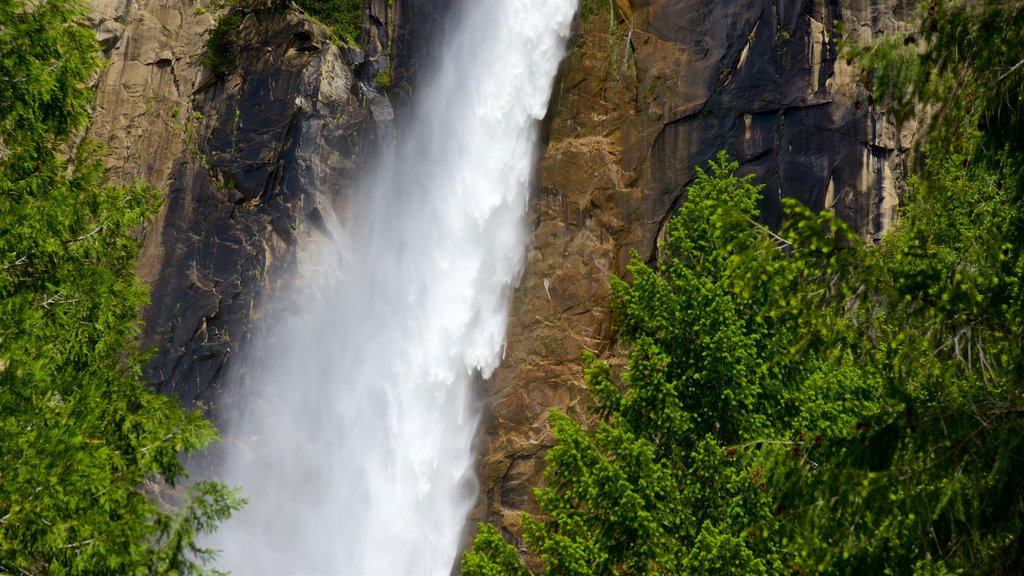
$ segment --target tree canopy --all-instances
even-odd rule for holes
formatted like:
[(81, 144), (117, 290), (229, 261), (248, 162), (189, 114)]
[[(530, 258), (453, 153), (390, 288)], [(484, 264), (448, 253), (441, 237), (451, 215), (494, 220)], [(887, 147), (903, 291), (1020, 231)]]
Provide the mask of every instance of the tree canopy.
[[(586, 355), (585, 380), (592, 396), (595, 427), (554, 411), (550, 418), (556, 440), (547, 457), (546, 485), (535, 493), (543, 516), (523, 519), (528, 550), (552, 574), (1019, 574), (1024, 568), (1024, 404), (1022, 397), (1022, 192), (1024, 188), (1019, 101), (1024, 75), (1019, 47), (1024, 28), (1024, 2), (929, 2), (921, 8), (918, 32), (868, 48), (862, 57), (877, 102), (889, 102), (900, 119), (925, 109), (932, 115), (899, 220), (879, 246), (867, 246), (837, 218), (787, 201), (783, 228), (773, 232), (757, 222), (758, 188), (734, 174), (738, 165), (721, 156), (699, 172), (680, 213), (671, 220), (656, 268), (633, 259), (629, 280), (612, 283), (619, 338), (631, 345), (625, 370), (617, 372), (593, 355)], [(516, 550), (486, 525), (463, 561), (464, 574), (525, 574)]]
[(210, 554), (196, 544), (196, 538), (241, 504), (233, 492), (219, 483), (195, 483), (177, 508), (158, 503), (151, 488), (160, 483), (176, 484), (186, 475), (178, 454), (202, 447), (216, 437), (215, 429), (198, 414), (183, 412), (172, 400), (147, 390), (140, 377), (140, 354), (134, 347), (139, 310), (148, 296), (133, 269), (138, 250), (135, 229), (155, 212), (157, 196), (144, 184), (121, 188), (104, 185), (98, 147), (89, 142), (77, 143), (75, 133), (88, 122), (93, 93), (88, 85), (101, 66), (94, 34), (83, 25), (82, 5), (76, 0), (0, 0), (0, 200), (0, 572), (31, 574), (181, 574), (198, 572)]

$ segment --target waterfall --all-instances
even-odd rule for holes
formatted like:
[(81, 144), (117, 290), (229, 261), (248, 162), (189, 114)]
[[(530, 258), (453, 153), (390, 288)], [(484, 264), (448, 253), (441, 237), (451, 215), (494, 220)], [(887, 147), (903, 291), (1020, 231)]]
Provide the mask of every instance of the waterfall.
[(467, 515), (477, 496), (473, 447), (481, 407), (474, 388), (500, 363), (511, 291), (523, 267), (527, 235), (524, 221), (538, 133), (575, 8), (575, 0), (510, 0), (459, 2), (458, 22), (414, 103), (411, 123), (402, 129), (399, 142), (348, 201), (343, 216), (303, 269), (286, 313), (266, 316), (277, 319), (248, 351), (243, 379), (250, 402), (225, 440), (224, 480), (241, 486), (250, 500), (248, 508), (223, 526), (212, 545), (223, 549), (219, 566), (240, 574), (448, 574), (456, 561)]

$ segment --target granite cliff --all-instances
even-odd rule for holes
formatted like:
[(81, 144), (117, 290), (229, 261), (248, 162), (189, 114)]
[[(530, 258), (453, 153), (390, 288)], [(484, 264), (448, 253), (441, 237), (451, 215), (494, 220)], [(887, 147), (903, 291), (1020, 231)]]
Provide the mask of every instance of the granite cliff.
[(613, 363), (618, 355), (608, 300), (610, 274), (623, 275), (632, 253), (652, 263), (664, 222), (685, 199), (685, 189), (699, 166), (723, 149), (741, 162), (741, 169), (765, 185), (762, 216), (773, 225), (781, 222), (781, 197), (794, 197), (812, 208), (834, 210), (866, 238), (878, 239), (896, 213), (912, 126), (898, 132), (869, 98), (859, 71), (838, 54), (837, 23), (842, 22), (848, 35), (863, 42), (900, 29), (912, 15), (915, 3), (902, 0), (814, 0), (809, 2), (670, 0), (583, 1), (547, 122), (548, 140), (538, 168), (538, 186), (531, 205), (532, 242), (524, 275), (514, 298), (505, 362), (487, 386), (490, 414), (483, 451), (482, 496), (475, 516), (493, 521), (517, 539), (520, 511), (536, 511), (530, 488), (542, 482), (543, 455), (551, 440), (546, 418), (549, 405), (583, 416), (585, 403), (580, 355), (583, 348), (606, 355)]
[[(813, 208), (834, 210), (868, 238), (878, 239), (895, 213), (911, 131), (897, 132), (870, 100), (857, 71), (837, 54), (837, 22), (860, 41), (898, 30), (914, 9), (910, 0), (810, 0), (798, 3), (767, 0), (583, 0), (545, 125), (546, 137), (530, 211), (532, 238), (526, 270), (514, 298), (505, 362), (484, 388), (489, 412), (481, 442), (481, 498), (474, 517), (490, 519), (517, 538), (520, 510), (534, 510), (531, 488), (541, 481), (544, 451), (551, 441), (545, 419), (548, 406), (579, 412), (585, 404), (579, 353), (586, 348), (615, 358), (616, 346), (608, 304), (609, 276), (623, 273), (631, 254), (652, 262), (664, 222), (683, 200), (695, 167), (725, 148), (765, 185), (764, 216), (771, 224), (781, 221), (780, 197), (795, 197)], [(238, 66), (223, 76), (206, 69), (200, 61), (217, 12), (204, 0), (95, 0), (92, 21), (110, 64), (100, 78), (91, 136), (108, 145), (110, 177), (117, 182), (145, 179), (165, 193), (158, 219), (145, 230), (139, 273), (154, 287), (142, 342), (157, 351), (146, 372), (155, 387), (221, 416), (239, 391), (222, 389), (234, 357), (261, 310), (261, 298), (290, 275), (325, 211), (344, 207), (345, 192), (382, 140), (393, 133), (393, 108), (407, 100), (451, 1), (366, 0), (362, 47), (336, 46), (325, 29), (295, 7), (249, 9), (240, 20)], [(389, 69), (392, 86), (385, 91), (373, 81)]]
[(145, 375), (159, 390), (209, 410), (221, 405), (224, 376), (260, 309), (259, 298), (287, 276), (299, 257), (305, 238), (317, 234), (323, 212), (343, 203), (345, 190), (376, 141), (390, 134), (393, 115), (389, 99), (366, 76), (389, 64), (380, 44), (387, 45), (388, 12), (371, 7), (368, 50), (333, 45), (326, 29), (296, 9), (257, 4), (240, 15), (234, 68), (220, 75), (202, 65), (206, 39), (216, 22), (208, 2), (99, 0), (91, 17), (110, 64), (98, 80), (98, 96), (89, 136), (106, 144), (110, 176), (115, 182), (146, 180), (165, 193), (159, 216), (145, 231), (138, 272), (154, 288), (141, 343), (156, 350)]

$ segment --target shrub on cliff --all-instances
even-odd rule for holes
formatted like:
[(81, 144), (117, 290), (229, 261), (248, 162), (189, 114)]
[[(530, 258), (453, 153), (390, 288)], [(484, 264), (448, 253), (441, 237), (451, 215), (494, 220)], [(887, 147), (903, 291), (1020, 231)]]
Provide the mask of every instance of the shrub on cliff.
[(363, 0), (298, 0), (297, 4), (308, 14), (319, 20), (328, 27), (333, 40), (338, 43), (356, 46), (360, 40), (361, 29), (363, 22)]
[(146, 390), (140, 377), (140, 355), (133, 347), (140, 309), (148, 295), (132, 270), (139, 247), (134, 230), (155, 211), (155, 193), (145, 186), (105, 187), (97, 147), (88, 142), (75, 146), (73, 134), (87, 123), (93, 92), (86, 86), (101, 66), (93, 33), (82, 25), (82, 6), (77, 0), (12, 0), (0, 3), (0, 195), (0, 572), (26, 574), (49, 573), (90, 574), (195, 573), (209, 554), (196, 545), (197, 534), (209, 530), (240, 504), (233, 492), (217, 482), (194, 485), (179, 508), (170, 509), (146, 495), (146, 487), (162, 483), (176, 484), (185, 474), (178, 455), (201, 447), (217, 437), (214, 428), (197, 414), (183, 412), (172, 400)]
[[(292, 4), (288, 0), (216, 0), (213, 6), (218, 9), (227, 8), (227, 11), (220, 15), (207, 37), (202, 62), (205, 67), (221, 76), (231, 73), (237, 66), (237, 62), (241, 49), (240, 27), (246, 14), (263, 11), (280, 11)], [(363, 0), (296, 0), (296, 4), (309, 16), (323, 24), (327, 29), (333, 42), (340, 45), (357, 46), (360, 39), (361, 28), (363, 21)]]

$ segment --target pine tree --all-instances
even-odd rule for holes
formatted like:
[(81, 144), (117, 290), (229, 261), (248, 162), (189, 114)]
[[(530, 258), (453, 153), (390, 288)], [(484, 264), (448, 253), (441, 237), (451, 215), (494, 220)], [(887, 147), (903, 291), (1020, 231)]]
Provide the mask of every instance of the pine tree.
[(194, 544), (197, 534), (210, 529), (240, 504), (234, 492), (217, 483), (197, 483), (178, 511), (160, 507), (143, 489), (160, 481), (173, 485), (185, 476), (178, 454), (199, 448), (216, 438), (215, 429), (198, 414), (183, 412), (173, 401), (148, 391), (140, 380), (140, 355), (132, 345), (138, 330), (138, 313), (148, 294), (132, 270), (139, 247), (133, 231), (156, 210), (156, 192), (142, 185), (119, 188), (104, 185), (98, 147), (87, 142), (75, 147), (72, 136), (87, 123), (93, 94), (87, 84), (101, 66), (92, 32), (83, 26), (82, 7), (76, 0), (0, 0), (0, 199), (0, 572), (93, 574), (188, 573), (199, 571), (208, 554)]
[[(934, 223), (934, 195), (947, 202), (995, 201), (990, 180), (956, 162), (933, 167), (927, 180), (915, 184), (917, 203), (882, 247), (868, 247), (830, 213), (817, 214), (788, 201), (786, 224), (776, 234), (756, 222), (757, 189), (733, 174), (737, 166), (721, 157), (698, 176), (679, 215), (671, 221), (657, 270), (634, 259), (631, 283), (616, 281), (612, 287), (621, 338), (631, 345), (626, 371), (616, 375), (608, 365), (588, 355), (586, 376), (599, 426), (593, 430), (556, 411), (551, 419), (556, 441), (547, 457), (546, 486), (536, 492), (543, 517), (524, 519), (526, 541), (552, 574), (756, 574), (795, 573), (864, 574), (1019, 573), (1024, 493), (1019, 481), (1024, 425), (1019, 387), (1020, 336), (1009, 295), (1019, 293), (1019, 278), (1003, 262), (1014, 251), (987, 216), (981, 229), (972, 220)], [(507, 574), (509, 549), (484, 532), (486, 541), (464, 557), (465, 574)], [(943, 186), (965, 191), (955, 197)]]

